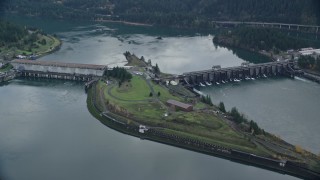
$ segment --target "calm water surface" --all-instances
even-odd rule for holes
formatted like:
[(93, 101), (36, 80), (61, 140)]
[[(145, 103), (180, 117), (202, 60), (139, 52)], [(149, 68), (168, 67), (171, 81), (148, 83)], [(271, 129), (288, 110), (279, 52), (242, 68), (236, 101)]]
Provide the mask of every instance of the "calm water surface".
[[(83, 85), (72, 82), (56, 81), (44, 81), (14, 80), (8, 85), (0, 86), (0, 179), (80, 179), (213, 179), (296, 179), (292, 177), (185, 150), (124, 135), (108, 128), (92, 117), (86, 109), (86, 95), (83, 89)], [(214, 65), (220, 64), (224, 67), (229, 66), (239, 65), (245, 60), (266, 61), (261, 57), (238, 50), (234, 51), (214, 46), (208, 34), (214, 32), (209, 32), (185, 30), (172, 30), (163, 28), (141, 27), (128, 26), (116, 24), (95, 24), (83, 22), (72, 22), (26, 18), (12, 18), (14, 21), (40, 27), (48, 32), (57, 34), (63, 41), (61, 50), (43, 58), (41, 60), (100, 64), (123, 65), (125, 59), (122, 53), (128, 51), (152, 60), (153, 64), (158, 63), (162, 71), (172, 73), (179, 73), (196, 70), (207, 69)], [(215, 103), (224, 100), (227, 107), (236, 106), (251, 118), (259, 122), (260, 126), (280, 136), (293, 143), (302, 145), (316, 152), (319, 145), (319, 132), (306, 132), (306, 128), (313, 130), (319, 129), (319, 123), (316, 117), (320, 116), (318, 109), (319, 85), (313, 83), (296, 80), (283, 79), (269, 80), (229, 85), (202, 89), (207, 93), (212, 95)], [(162, 36), (164, 40), (156, 40), (157, 36)], [(301, 93), (307, 91), (307, 95)]]
[(294, 178), (272, 172), (193, 152), (157, 143), (143, 140), (119, 133), (103, 125), (89, 114), (86, 107), (86, 95), (81, 84), (59, 81), (55, 82), (41, 81), (15, 80), (8, 85), (0, 87), (1, 96), (0, 107), (1, 118), (0, 123), (0, 173), (3, 179), (13, 180), (30, 179), (44, 179), (48, 180), (65, 179), (98, 179), (182, 179), (236, 179), (240, 177), (244, 179), (255, 179), (261, 176), (265, 177), (259, 179), (294, 179)]
[(203, 92), (210, 95), (214, 103), (217, 104), (221, 101), (225, 103), (227, 109), (231, 109), (232, 107), (236, 107), (247, 115), (249, 119), (253, 119), (255, 121), (263, 128), (269, 132), (271, 132), (295, 145), (299, 145), (317, 154), (320, 152), (320, 135), (319, 131), (320, 127), (320, 84), (299, 78), (294, 79), (282, 78), (278, 78), (276, 79), (264, 79), (224, 85), (212, 87), (207, 87), (202, 89)]

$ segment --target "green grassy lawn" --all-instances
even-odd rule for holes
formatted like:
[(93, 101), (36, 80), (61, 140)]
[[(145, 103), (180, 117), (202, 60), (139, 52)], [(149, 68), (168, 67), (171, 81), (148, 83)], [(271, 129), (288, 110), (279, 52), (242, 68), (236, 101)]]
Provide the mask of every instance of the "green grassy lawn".
[[(61, 42), (56, 38), (52, 36), (46, 35), (48, 36), (40, 35), (39, 36), (39, 40), (36, 42), (34, 43), (39, 47), (35, 48), (31, 48), (31, 52), (26, 46), (24, 49), (20, 50), (17, 51), (18, 54), (23, 54), (23, 53), (27, 55), (32, 55), (33, 53), (40, 54), (45, 54), (51, 51), (55, 48), (60, 45)], [(44, 39), (46, 42), (46, 44), (41, 44), (40, 42)]]
[[(136, 119), (140, 119), (145, 122), (155, 122), (160, 121), (166, 110), (162, 108), (160, 104), (156, 102), (150, 102), (147, 100), (151, 98), (148, 96), (143, 99), (147, 101), (146, 102), (126, 101), (119, 100), (109, 95), (108, 92), (109, 89), (112, 88), (112, 91), (111, 91), (113, 95), (118, 95), (116, 92), (115, 94), (112, 92), (117, 90), (117, 88), (116, 87), (108, 86), (104, 83), (101, 80), (98, 84), (98, 88), (103, 89), (104, 89), (104, 93), (103, 91), (105, 101), (107, 101), (107, 99), (110, 104), (116, 104), (123, 108), (127, 109), (129, 112), (133, 112), (133, 117)], [(131, 96), (123, 96), (122, 97), (122, 93), (120, 93), (121, 96), (116, 96), (122, 99), (126, 98), (130, 99)], [(141, 94), (139, 95), (143, 96), (145, 95)], [(136, 98), (140, 101), (141, 99)]]
[(117, 86), (112, 89), (111, 93), (115, 96), (121, 99), (131, 101), (141, 100), (145, 100), (150, 99), (149, 95), (151, 91), (145, 80), (144, 81), (143, 77), (137, 76), (133, 76), (130, 83), (124, 83), (120, 88)]
[(177, 93), (183, 96), (192, 97), (194, 97), (197, 96), (185, 88), (181, 85), (180, 84), (173, 86), (175, 85), (170, 85), (169, 83), (168, 87), (171, 91), (172, 90)]
[[(37, 41), (37, 45), (39, 45), (39, 48), (35, 49), (34, 50), (34, 51), (38, 51), (40, 53), (47, 53), (49, 52), (54, 48), (60, 45), (60, 41), (54, 37), (52, 36), (42, 36), (38, 42)], [(44, 45), (43, 45), (39, 43), (42, 39), (45, 39), (47, 43)]]
[(200, 102), (198, 102), (194, 107), (194, 108), (199, 109), (203, 109), (208, 107), (208, 105), (204, 103)]
[(160, 92), (160, 94), (159, 99), (163, 102), (165, 103), (167, 100), (171, 99), (179, 101), (182, 101), (183, 103), (184, 99), (178, 96), (175, 96), (171, 94), (168, 90), (168, 89), (165, 88), (157, 84), (153, 83), (152, 83), (154, 90), (156, 94), (159, 92)]
[(173, 119), (178, 122), (183, 122), (183, 124), (188, 124), (188, 123), (196, 125), (199, 125), (215, 130), (222, 128), (223, 124), (223, 122), (216, 117), (209, 114), (200, 113), (198, 112), (187, 112), (189, 113), (181, 112), (177, 112), (172, 115), (171, 119)]

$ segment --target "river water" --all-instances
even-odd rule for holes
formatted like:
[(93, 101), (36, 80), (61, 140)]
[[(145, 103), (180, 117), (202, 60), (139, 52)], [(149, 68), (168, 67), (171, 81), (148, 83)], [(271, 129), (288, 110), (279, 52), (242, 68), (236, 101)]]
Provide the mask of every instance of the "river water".
[[(41, 80), (34, 81), (28, 80), (15, 80), (6, 85), (0, 86), (0, 179), (18, 180), (23, 179), (181, 179), (280, 179), (284, 180), (297, 178), (241, 164), (161, 144), (143, 140), (122, 134), (106, 127), (90, 115), (86, 108), (86, 95), (83, 88), (83, 84), (74, 82)], [(124, 60), (123, 52), (129, 51), (158, 63), (163, 72), (174, 73), (178, 74), (187, 71), (207, 69), (215, 65), (230, 66), (239, 65), (245, 60), (266, 61), (261, 57), (244, 51), (228, 49), (214, 46), (208, 34), (215, 33), (198, 30), (177, 30), (164, 28), (140, 27), (108, 23), (71, 22), (33, 18), (10, 17), (10, 20), (42, 28), (47, 32), (56, 34), (64, 41), (61, 50), (42, 58), (42, 60), (97, 64), (122, 65)], [(295, 144), (299, 144), (315, 152), (319, 152), (319, 134), (316, 130), (320, 128), (318, 119), (320, 115), (319, 106), (319, 85), (303, 80), (293, 80), (280, 78), (259, 80), (237, 84), (206, 88), (202, 91), (212, 95), (214, 102), (224, 101), (227, 107), (237, 106), (240, 110), (259, 123), (261, 127)], [(164, 40), (156, 40), (159, 35)]]

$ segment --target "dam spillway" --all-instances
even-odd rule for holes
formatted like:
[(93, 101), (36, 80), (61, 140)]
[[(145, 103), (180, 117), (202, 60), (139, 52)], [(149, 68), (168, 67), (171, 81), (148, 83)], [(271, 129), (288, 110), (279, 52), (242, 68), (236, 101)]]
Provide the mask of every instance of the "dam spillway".
[(11, 62), (15, 70), (19, 72), (20, 76), (25, 77), (33, 77), (53, 79), (63, 79), (81, 81), (89, 81), (96, 77), (101, 77), (104, 73), (108, 66), (102, 65), (84, 64), (68, 63), (58, 62), (46, 61), (24, 60), (20, 60), (18, 59)]
[(296, 62), (292, 60), (286, 61), (280, 61), (265, 63), (258, 64), (254, 64), (244, 63), (240, 66), (226, 68), (222, 68), (219, 66), (213, 66), (213, 68), (209, 70), (197, 71), (183, 73), (183, 74), (178, 77), (182, 80), (188, 83), (193, 85), (209, 83), (222, 83), (226, 82), (244, 80), (250, 78), (254, 78), (274, 76), (284, 76), (293, 77), (297, 75), (304, 73), (297, 67)]

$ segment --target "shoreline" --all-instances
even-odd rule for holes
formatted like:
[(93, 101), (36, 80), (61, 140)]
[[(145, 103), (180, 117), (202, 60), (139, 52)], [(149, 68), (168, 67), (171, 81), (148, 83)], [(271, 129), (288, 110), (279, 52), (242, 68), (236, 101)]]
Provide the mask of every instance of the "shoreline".
[(265, 57), (270, 61), (268, 62), (272, 62), (276, 61), (274, 58), (267, 53), (264, 53), (260, 51), (252, 50), (252, 49), (240, 46), (237, 46), (226, 43), (222, 41), (217, 41), (213, 40), (213, 43), (219, 46), (229, 49), (234, 49), (234, 48), (246, 51), (260, 55)]
[(150, 27), (155, 26), (151, 24), (141, 23), (126, 21), (109, 20), (92, 20), (95, 22), (103, 22), (118, 23), (125, 24), (125, 25), (140, 26)]
[(51, 35), (46, 35), (50, 38), (54, 38), (53, 39), (58, 41), (59, 42), (58, 45), (55, 46), (51, 49), (47, 51), (43, 52), (36, 56), (35, 60), (39, 59), (40, 58), (53, 53), (59, 51), (62, 45), (63, 44), (61, 40)]
[[(87, 103), (88, 112), (103, 124), (116, 131), (145, 140), (148, 140), (180, 148), (185, 149), (204, 154), (233, 161), (235, 162), (244, 164), (269, 170), (280, 173), (286, 174), (300, 178), (313, 180), (320, 178), (320, 174), (311, 170), (304, 168), (298, 166), (288, 162), (286, 167), (279, 166), (279, 161), (262, 157), (257, 156), (252, 154), (245, 153), (238, 151), (240, 155), (236, 155), (237, 152), (233, 151), (231, 154), (226, 151), (211, 150), (201, 145), (196, 146), (189, 143), (182, 143), (177, 141), (170, 137), (170, 135), (161, 132), (157, 134), (152, 133), (140, 134), (138, 131), (139, 127), (134, 127), (136, 126), (126, 124), (119, 121), (113, 120), (111, 118), (104, 115), (100, 111), (96, 106), (94, 101), (96, 97), (92, 93), (93, 89), (91, 88), (88, 90)], [(157, 130), (153, 130), (152, 132), (157, 132)], [(246, 158), (245, 155), (249, 155)]]
[(320, 83), (320, 75), (315, 73), (310, 72), (305, 70), (302, 71), (304, 72), (302, 76), (302, 77), (317, 83)]

